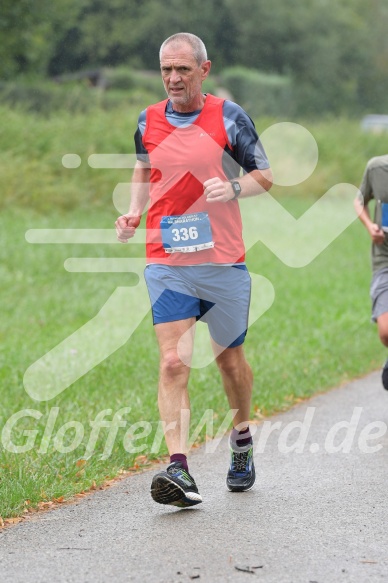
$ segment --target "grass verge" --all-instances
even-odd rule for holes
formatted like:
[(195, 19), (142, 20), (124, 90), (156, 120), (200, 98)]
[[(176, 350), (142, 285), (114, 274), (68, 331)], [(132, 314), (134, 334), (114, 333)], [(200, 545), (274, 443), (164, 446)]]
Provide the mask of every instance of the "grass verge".
[[(149, 312), (127, 342), (110, 356), (51, 401), (37, 402), (29, 397), (23, 386), (23, 375), (28, 366), (94, 317), (117, 287), (134, 285), (128, 273), (69, 273), (62, 267), (67, 257), (124, 257), (137, 254), (137, 247), (70, 244), (32, 245), (26, 242), (24, 234), (30, 228), (47, 228), (58, 222), (56, 217), (29, 216), (13, 211), (4, 212), (0, 220), (2, 241), (2, 320), (0, 366), (2, 410), (0, 424), (2, 430), (0, 508), (2, 518), (16, 516), (49, 500), (66, 498), (102, 483), (124, 470), (166, 454), (165, 446), (158, 435), (157, 392), (158, 354)], [(301, 269), (288, 268), (259, 242), (248, 253), (247, 261), (251, 272), (266, 276), (275, 288), (275, 301), (269, 310), (249, 329), (245, 350), (255, 376), (252, 417), (257, 419), (288, 407), (299, 400), (360, 375), (381, 365), (384, 352), (379, 346), (374, 328), (369, 321), (368, 283), (369, 279), (368, 242), (360, 224), (353, 224), (310, 265)], [(215, 432), (229, 411), (216, 368), (214, 364), (192, 370), (190, 390), (193, 411), (192, 430), (196, 427), (205, 413), (211, 416)], [(116, 213), (94, 209), (93, 216), (84, 211), (61, 216), (61, 227), (110, 228)], [(110, 428), (102, 427), (94, 434), (99, 414), (108, 422), (124, 407), (123, 424), (108, 447)], [(123, 326), (139, 308), (134, 305), (123, 311)], [(12, 445), (7, 444), (5, 428), (7, 421)], [(209, 427), (202, 429), (199, 439), (204, 439)], [(22, 416), (14, 422), (8, 422), (18, 414)], [(308, 206), (312, 201), (304, 200), (302, 204)]]
[[(101, 484), (128, 468), (139, 467), (167, 453), (159, 431), (157, 405), (158, 353), (149, 312), (144, 317), (126, 343), (51, 401), (35, 401), (26, 393), (22, 377), (29, 366), (95, 317), (117, 288), (135, 287), (137, 279), (127, 273), (72, 273), (63, 269), (66, 258), (111, 258), (142, 257), (142, 247), (95, 244), (60, 244), (32, 245), (24, 239), (28, 229), (80, 228), (111, 229), (118, 212), (112, 204), (112, 193), (118, 183), (129, 183), (131, 170), (91, 169), (86, 162), (90, 153), (133, 153), (132, 137), (140, 107), (108, 111), (94, 110), (82, 115), (71, 115), (65, 112), (45, 118), (2, 107), (0, 113), (5, 122), (0, 129), (2, 191), (0, 225), (1, 282), (0, 379), (1, 410), (0, 419), (0, 517), (16, 517), (53, 500), (63, 500)], [(386, 351), (379, 345), (374, 327), (369, 323), (369, 240), (361, 225), (355, 222), (307, 267), (295, 269), (286, 266), (259, 241), (248, 251), (247, 262), (251, 272), (265, 276), (275, 288), (275, 299), (270, 309), (250, 328), (245, 346), (255, 379), (251, 417), (259, 419), (307, 397), (381, 366)], [(317, 139), (321, 158), (311, 178), (296, 187), (273, 189), (273, 194), (296, 218), (337, 182), (359, 183), (367, 158), (386, 152), (387, 136), (362, 135), (358, 125), (346, 119), (304, 124)], [(192, 431), (206, 413), (209, 422), (197, 439), (218, 428), (229, 410), (214, 363), (191, 371), (190, 392), (193, 411)], [(68, 170), (61, 165), (63, 154), (75, 153), (81, 157), (81, 167)], [(139, 313), (139, 305), (132, 303), (122, 309), (123, 328)], [(123, 409), (122, 424), (113, 435), (109, 426), (117, 412)], [(261, 120), (256, 124), (260, 132), (277, 120)], [(69, 347), (69, 358), (77, 358), (77, 351)]]

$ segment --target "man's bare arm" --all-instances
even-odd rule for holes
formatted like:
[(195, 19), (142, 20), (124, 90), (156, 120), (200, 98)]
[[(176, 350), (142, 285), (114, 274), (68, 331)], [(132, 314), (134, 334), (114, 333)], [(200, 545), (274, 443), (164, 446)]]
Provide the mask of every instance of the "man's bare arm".
[(129, 238), (133, 237), (141, 219), (141, 216), (149, 199), (149, 192), (150, 170), (149, 164), (143, 162), (137, 161), (134, 170), (131, 185), (131, 199), (128, 213), (119, 217), (116, 221), (115, 225), (116, 229), (117, 237), (120, 242), (126, 243)]
[[(250, 197), (269, 191), (272, 186), (273, 180), (272, 172), (270, 168), (262, 170), (255, 170), (240, 177), (237, 177), (231, 181), (237, 181), (241, 188), (241, 193), (238, 198)], [(229, 181), (225, 182), (217, 177), (215, 178), (211, 178), (204, 183), (204, 193), (207, 198), (207, 202), (226, 202), (233, 199), (235, 197), (235, 193), (231, 184)]]

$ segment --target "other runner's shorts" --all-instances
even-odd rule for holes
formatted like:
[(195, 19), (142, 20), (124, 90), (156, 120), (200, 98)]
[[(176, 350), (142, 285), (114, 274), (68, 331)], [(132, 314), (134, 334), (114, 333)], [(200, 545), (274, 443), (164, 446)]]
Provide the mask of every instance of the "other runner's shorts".
[(251, 287), (251, 279), (245, 264), (239, 264), (235, 266), (204, 265), (186, 266), (171, 266), (159, 264), (151, 264), (146, 266), (144, 274), (150, 298), (154, 324), (170, 322), (194, 317), (199, 320), (207, 323), (211, 337), (219, 345), (225, 347), (236, 347), (243, 343), (247, 332)]
[(382, 315), (383, 313), (388, 312), (388, 268), (383, 268), (373, 274), (370, 289), (370, 295), (372, 302), (372, 321), (376, 322), (378, 317)]

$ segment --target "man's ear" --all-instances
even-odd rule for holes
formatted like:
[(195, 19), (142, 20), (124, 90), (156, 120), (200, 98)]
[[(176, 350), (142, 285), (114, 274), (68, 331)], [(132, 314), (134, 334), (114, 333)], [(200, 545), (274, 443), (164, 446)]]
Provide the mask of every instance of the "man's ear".
[(211, 68), (211, 62), (210, 60), (206, 60), (201, 64), (202, 74), (202, 78), (203, 80), (206, 79), (210, 72)]

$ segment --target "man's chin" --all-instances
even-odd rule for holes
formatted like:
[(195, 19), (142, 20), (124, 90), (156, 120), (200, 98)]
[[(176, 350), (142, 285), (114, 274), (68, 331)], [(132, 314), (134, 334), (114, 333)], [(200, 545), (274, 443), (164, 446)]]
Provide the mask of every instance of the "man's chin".
[(188, 101), (188, 100), (187, 96), (183, 95), (177, 95), (169, 93), (168, 96), (170, 100), (173, 104), (182, 105), (186, 104)]
[(183, 105), (187, 102), (186, 101), (184, 98), (180, 97), (169, 96), (169, 98), (172, 104), (175, 105)]

